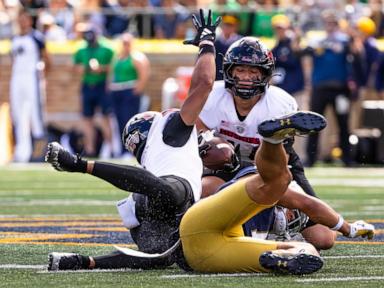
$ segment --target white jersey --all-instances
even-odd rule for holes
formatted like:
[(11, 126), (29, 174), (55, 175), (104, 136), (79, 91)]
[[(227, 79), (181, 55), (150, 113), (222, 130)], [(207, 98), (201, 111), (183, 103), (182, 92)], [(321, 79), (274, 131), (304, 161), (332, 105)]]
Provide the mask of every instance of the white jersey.
[(197, 130), (195, 126), (186, 144), (181, 147), (173, 147), (168, 145), (163, 142), (163, 130), (168, 118), (172, 114), (171, 111), (166, 111), (161, 115), (157, 115), (152, 124), (147, 138), (147, 142), (141, 158), (141, 163), (144, 168), (152, 173), (156, 176), (174, 175), (186, 179), (190, 184), (192, 188), (195, 202), (199, 200), (201, 196), (201, 180), (203, 168), (202, 162), (198, 152)]
[(15, 36), (12, 40), (12, 45), (11, 49), (13, 62), (12, 67), (12, 71), (13, 77), (17, 77), (19, 75), (29, 74), (33, 77), (37, 77), (33, 73), (37, 72), (39, 68), (38, 65), (41, 59), (41, 49), (45, 48), (45, 43), (43, 35), (39, 32), (33, 29), (31, 32), (25, 35)]
[(224, 87), (224, 81), (217, 81), (214, 86), (202, 111), (199, 116), (202, 121), (209, 129), (213, 129), (222, 137), (236, 146), (240, 145), (241, 160), (246, 161), (253, 161), (255, 152), (261, 141), (262, 137), (259, 135), (257, 127), (262, 121), (281, 116), (297, 111), (298, 107), (295, 99), (289, 94), (280, 88), (273, 86), (269, 86), (266, 90), (266, 92), (255, 105), (244, 120), (240, 121), (237, 114), (232, 94)]

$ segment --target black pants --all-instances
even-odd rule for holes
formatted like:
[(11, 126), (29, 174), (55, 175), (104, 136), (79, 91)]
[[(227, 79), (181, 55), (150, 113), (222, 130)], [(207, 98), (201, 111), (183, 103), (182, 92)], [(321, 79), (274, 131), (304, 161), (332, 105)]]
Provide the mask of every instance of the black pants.
[[(148, 253), (160, 253), (165, 251), (171, 247), (179, 239), (178, 230), (179, 223), (186, 210), (194, 203), (193, 193), (192, 189), (188, 182), (184, 179), (173, 175), (157, 177), (148, 171), (137, 167), (98, 162), (94, 165), (93, 175), (99, 178), (103, 179), (121, 189), (127, 191), (134, 192), (133, 198), (136, 202), (135, 211), (140, 224), (139, 226), (131, 229), (131, 235), (139, 250)], [(95, 268), (104, 269), (129, 268), (142, 269), (152, 269), (169, 266), (175, 262), (174, 255), (167, 258), (155, 259), (150, 259), (134, 257), (126, 255), (117, 251), (109, 255), (94, 257), (95, 261)]]
[[(336, 102), (337, 102), (338, 97), (343, 97), (346, 101), (350, 102), (349, 97), (349, 89), (345, 86), (336, 87), (332, 86), (322, 86), (320, 87), (314, 87), (312, 92), (311, 103), (311, 111), (316, 112), (320, 114), (324, 114), (325, 110), (328, 105), (332, 106), (335, 113), (338, 125), (339, 131), (339, 145), (343, 153), (342, 157), (342, 161), (347, 165), (349, 165), (351, 161), (350, 156), (349, 131), (348, 121), (349, 119), (349, 108), (347, 111), (343, 111), (343, 109), (338, 109)], [(318, 147), (318, 141), (319, 137), (318, 134), (309, 136), (307, 147), (307, 153), (308, 165), (311, 166), (315, 163), (317, 159)]]

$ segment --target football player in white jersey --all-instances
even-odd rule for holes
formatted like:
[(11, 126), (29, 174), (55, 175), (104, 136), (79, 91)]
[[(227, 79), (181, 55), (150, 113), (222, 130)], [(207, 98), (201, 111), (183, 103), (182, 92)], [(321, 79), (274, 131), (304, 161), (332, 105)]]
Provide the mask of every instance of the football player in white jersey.
[[(134, 116), (127, 123), (122, 136), (123, 142), (127, 150), (133, 154), (144, 169), (133, 166), (112, 164), (95, 161), (87, 161), (71, 154), (57, 143), (49, 143), (46, 159), (55, 168), (60, 171), (88, 173), (105, 180), (123, 190), (133, 192), (130, 197), (118, 203), (118, 209), (126, 226), (130, 229), (130, 233), (139, 250), (146, 253), (161, 253), (178, 243), (179, 238), (178, 229), (181, 218), (185, 212), (192, 204), (200, 199), (201, 193), (201, 179), (203, 168), (198, 149), (198, 135), (195, 122), (212, 88), (215, 78), (215, 49), (213, 43), (215, 39), (215, 31), (220, 22), (220, 17), (213, 24), (210, 9), (206, 22), (202, 10), (200, 10), (200, 21), (193, 14), (193, 22), (197, 31), (195, 39), (183, 41), (187, 44), (191, 44), (199, 47), (199, 52), (192, 78), (188, 97), (182, 106), (180, 110), (169, 110), (161, 113), (152, 111), (141, 113)], [(150, 269), (169, 266), (175, 262), (175, 255), (159, 259), (132, 258), (120, 252), (98, 257), (91, 257), (70, 253), (62, 253), (52, 252), (50, 256), (48, 270), (82, 269), (101, 268), (105, 269), (128, 268)]]
[[(216, 81), (213, 89), (199, 117), (197, 124), (198, 130), (214, 130), (216, 134), (232, 143), (238, 152), (241, 162), (240, 168), (253, 165), (254, 154), (262, 141), (257, 128), (262, 120), (276, 117), (297, 111), (298, 107), (295, 99), (285, 91), (269, 83), (274, 71), (274, 58), (270, 50), (258, 39), (254, 37), (245, 37), (231, 44), (224, 57), (223, 64), (224, 81)], [(335, 233), (326, 227), (310, 222), (303, 233), (304, 238), (320, 249), (329, 249), (334, 245)], [(308, 194), (314, 196), (316, 195), (305, 176), (303, 166), (292, 146), (293, 138), (286, 140), (285, 147), (288, 157), (288, 164), (294, 179), (303, 189)], [(233, 178), (238, 170), (234, 171), (213, 171), (205, 170), (203, 180), (203, 196), (205, 197), (215, 192), (219, 186)]]
[(31, 15), (26, 11), (23, 10), (19, 12), (18, 19), (20, 30), (20, 34), (14, 37), (11, 44), (12, 70), (10, 86), (10, 96), (11, 112), (15, 135), (14, 162), (28, 162), (31, 157), (33, 149), (31, 135), (36, 139), (41, 139), (44, 135), (43, 108), (42, 89), (43, 71), (49, 64), (49, 58), (45, 48), (45, 42), (44, 37), (40, 32), (33, 29)]

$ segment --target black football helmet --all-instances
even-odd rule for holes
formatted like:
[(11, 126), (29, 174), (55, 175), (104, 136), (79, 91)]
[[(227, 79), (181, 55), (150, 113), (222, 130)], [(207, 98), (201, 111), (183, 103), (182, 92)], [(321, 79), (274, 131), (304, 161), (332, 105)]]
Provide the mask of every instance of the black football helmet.
[(149, 111), (140, 113), (133, 116), (127, 123), (122, 134), (122, 140), (125, 148), (134, 155), (139, 163), (140, 163), (142, 153), (144, 149), (149, 131), (155, 117), (161, 113), (153, 111)]
[[(228, 49), (223, 60), (223, 76), (225, 84), (225, 88), (231, 89), (235, 96), (238, 96), (244, 99), (249, 99), (255, 96), (265, 93), (266, 88), (269, 84), (270, 79), (275, 66), (274, 58), (272, 53), (265, 45), (261, 43), (259, 39), (255, 37), (244, 37), (233, 43)], [(247, 65), (261, 68), (263, 75), (262, 79), (252, 81), (252, 84), (248, 86), (238, 85), (238, 79), (232, 78), (232, 68), (237, 65)]]

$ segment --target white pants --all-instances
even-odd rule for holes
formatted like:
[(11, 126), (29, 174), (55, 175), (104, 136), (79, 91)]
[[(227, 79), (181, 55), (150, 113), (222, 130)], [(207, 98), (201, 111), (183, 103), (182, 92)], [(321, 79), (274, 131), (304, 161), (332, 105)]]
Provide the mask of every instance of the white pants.
[(41, 93), (40, 93), (42, 84), (37, 74), (19, 74), (12, 77), (10, 87), (10, 94), (11, 112), (15, 133), (15, 139), (14, 162), (27, 162), (30, 160), (32, 153), (32, 142), (31, 133), (34, 138), (41, 138), (44, 136), (43, 109)]

